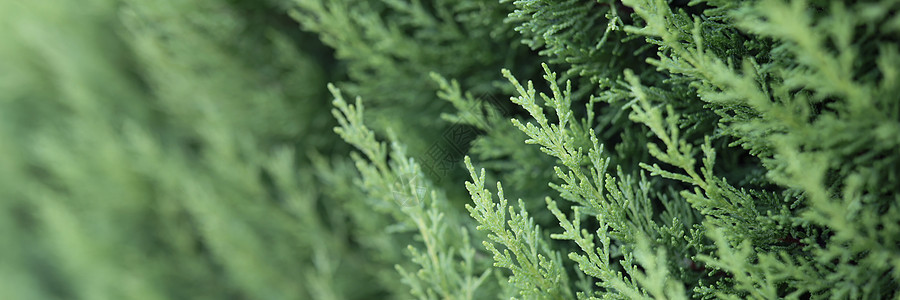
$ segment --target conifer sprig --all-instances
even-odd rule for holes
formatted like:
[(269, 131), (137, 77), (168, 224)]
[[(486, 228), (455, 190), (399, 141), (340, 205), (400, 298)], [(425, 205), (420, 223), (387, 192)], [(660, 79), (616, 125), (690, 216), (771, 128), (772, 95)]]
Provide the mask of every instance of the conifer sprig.
[(490, 269), (481, 271), (475, 269), (474, 252), (465, 225), (457, 223), (460, 219), (448, 205), (446, 197), (433, 187), (414, 160), (406, 156), (404, 147), (397, 143), (392, 144), (389, 163), (385, 144), (376, 140), (374, 132), (363, 123), (364, 105), (359, 97), (355, 105), (347, 104), (338, 88), (330, 86), (334, 99), (334, 114), (340, 125), (334, 129), (343, 139), (363, 152), (367, 157), (354, 157), (358, 169), (362, 176), (362, 188), (380, 201), (388, 203), (387, 209), (400, 224), (407, 226), (421, 239), (424, 248), (408, 245), (409, 259), (418, 266), (418, 270), (410, 273), (404, 265), (395, 266), (411, 290), (412, 295), (420, 299), (478, 299), (479, 288), (490, 273)]
[[(515, 285), (521, 296), (530, 299), (572, 299), (571, 285), (558, 252), (550, 251), (544, 235), (528, 214), (520, 198), (518, 212), (511, 206), (507, 206), (507, 201), (504, 196), (502, 186), (498, 181), (497, 188), (498, 202), (494, 202), (490, 193), (484, 186), (485, 172), (477, 173), (467, 156), (465, 162), (473, 182), (466, 182), (466, 186), (476, 206), (466, 205), (471, 215), (479, 224), (478, 229), (489, 232), (491, 241), (483, 241), (484, 245), (494, 256), (495, 266), (512, 270), (509, 282)], [(494, 243), (504, 246), (501, 252)]]
[[(543, 112), (544, 108), (536, 104), (536, 91), (530, 81), (525, 88), (508, 72), (503, 73), (517, 89), (519, 95), (511, 100), (527, 110), (535, 120), (537, 126), (514, 119), (513, 123), (530, 137), (525, 143), (538, 144), (544, 152), (557, 158), (562, 165), (555, 168), (557, 177), (563, 181), (563, 185), (550, 184), (566, 199), (574, 203), (571, 216), (567, 216), (552, 199), (546, 198), (547, 208), (555, 215), (564, 233), (550, 235), (555, 239), (572, 240), (581, 251), (568, 254), (584, 274), (598, 279), (597, 285), (605, 289), (605, 297), (636, 299), (649, 297), (642, 285), (651, 285), (658, 292), (659, 285), (680, 285), (674, 281), (667, 283), (666, 268), (653, 265), (656, 258), (644, 250), (641, 264), (652, 266), (651, 271), (663, 273), (647, 275), (638, 270), (634, 261), (634, 246), (637, 239), (657, 239), (661, 231), (671, 231), (672, 228), (662, 228), (651, 218), (652, 207), (646, 183), (636, 184), (619, 169), (615, 177), (607, 173), (609, 159), (604, 157), (601, 147), (593, 131), (581, 128), (582, 123), (572, 121), (573, 113), (570, 108), (570, 89), (561, 90), (557, 83), (555, 74), (544, 64), (545, 78), (553, 95), (539, 94), (545, 106), (555, 110), (557, 122), (552, 125)], [(581, 226), (583, 217), (592, 217), (600, 226), (592, 234)], [(578, 297), (593, 297), (594, 292), (583, 292)], [(581, 146), (586, 139), (590, 148), (586, 153)], [(671, 225), (676, 227), (681, 225), (676, 221)], [(600, 241), (600, 247), (596, 246), (595, 239)], [(651, 247), (648, 243), (640, 247)], [(620, 253), (618, 259), (614, 253)]]

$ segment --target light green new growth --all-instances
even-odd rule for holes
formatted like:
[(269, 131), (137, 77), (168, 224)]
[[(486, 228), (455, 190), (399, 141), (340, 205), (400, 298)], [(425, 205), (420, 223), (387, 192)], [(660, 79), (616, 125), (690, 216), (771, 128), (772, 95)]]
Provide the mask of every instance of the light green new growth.
[[(465, 162), (473, 181), (465, 184), (476, 206), (466, 205), (471, 215), (479, 223), (478, 230), (490, 232), (489, 241), (484, 241), (484, 246), (493, 254), (494, 266), (511, 270), (509, 281), (518, 289), (521, 296), (526, 299), (570, 299), (572, 295), (566, 271), (562, 269), (562, 261), (558, 252), (551, 252), (540, 229), (529, 216), (520, 198), (519, 203), (519, 212), (507, 204), (501, 184), (497, 184), (498, 203), (494, 203), (491, 194), (484, 186), (485, 176), (483, 169), (479, 176), (472, 165), (470, 160), (467, 156)], [(496, 244), (502, 245), (505, 249), (498, 250)], [(507, 210), (510, 216), (507, 220)]]
[[(565, 183), (561, 185), (550, 184), (559, 192), (561, 197), (574, 203), (571, 218), (562, 212), (551, 198), (546, 199), (548, 209), (555, 215), (564, 232), (551, 236), (556, 239), (575, 241), (581, 251), (568, 254), (583, 273), (600, 280), (595, 284), (606, 289), (606, 297), (635, 299), (648, 297), (642, 285), (647, 284), (654, 287), (654, 293), (660, 293), (659, 286), (679, 286), (665, 275), (666, 266), (656, 265), (655, 253), (650, 253), (646, 248), (642, 249), (641, 263), (652, 267), (650, 276), (643, 274), (635, 268), (633, 246), (637, 239), (646, 239), (645, 234), (659, 232), (660, 228), (650, 217), (651, 210), (647, 186), (643, 184), (637, 185), (631, 183), (632, 179), (619, 171), (618, 179), (606, 173), (610, 161), (602, 156), (602, 150), (592, 130), (583, 130), (587, 123), (580, 124), (573, 121), (573, 113), (570, 109), (570, 90), (561, 91), (556, 81), (556, 75), (544, 64), (545, 78), (550, 85), (552, 97), (541, 93), (540, 97), (547, 108), (554, 108), (558, 122), (552, 125), (543, 112), (543, 108), (535, 103), (536, 92), (530, 81), (525, 89), (507, 70), (503, 73), (517, 89), (519, 96), (511, 99), (528, 111), (538, 124), (524, 124), (515, 118), (512, 122), (531, 138), (525, 142), (541, 145), (544, 152), (559, 159), (562, 165), (555, 168), (557, 177)], [(581, 223), (584, 216), (594, 218), (601, 226), (592, 234), (581, 227)], [(612, 257), (614, 248), (621, 253), (621, 272)], [(582, 291), (578, 298), (591, 298), (598, 292)], [(586, 156), (581, 146), (589, 139), (590, 147)], [(600, 241), (600, 247), (595, 247), (595, 239)], [(651, 247), (645, 243), (641, 247)]]
[(397, 143), (393, 143), (389, 154), (385, 144), (377, 141), (373, 132), (362, 123), (364, 105), (359, 97), (354, 105), (346, 103), (338, 89), (333, 86), (329, 86), (333, 96), (335, 109), (331, 111), (340, 124), (335, 130), (343, 139), (364, 153), (366, 157), (353, 156), (357, 167), (362, 176), (361, 188), (384, 205), (397, 221), (398, 231), (414, 231), (425, 247), (408, 245), (408, 257), (418, 267), (417, 271), (411, 272), (403, 265), (396, 266), (404, 281), (411, 289), (411, 294), (419, 299), (478, 299), (478, 288), (490, 273), (490, 269), (480, 271), (475, 269), (474, 257), (476, 253), (472, 247), (465, 226), (458, 223), (460, 219), (448, 205), (446, 197), (435, 190), (414, 160), (406, 156), (405, 149)]

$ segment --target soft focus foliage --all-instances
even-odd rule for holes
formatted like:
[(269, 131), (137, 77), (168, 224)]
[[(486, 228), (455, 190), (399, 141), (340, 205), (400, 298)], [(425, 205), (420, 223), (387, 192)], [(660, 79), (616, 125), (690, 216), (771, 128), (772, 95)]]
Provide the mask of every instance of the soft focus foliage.
[(501, 1), (443, 0), (160, 0), (0, 1), (0, 169), (0, 299), (480, 299), (900, 299), (900, 5), (896, 1), (532, 0)]

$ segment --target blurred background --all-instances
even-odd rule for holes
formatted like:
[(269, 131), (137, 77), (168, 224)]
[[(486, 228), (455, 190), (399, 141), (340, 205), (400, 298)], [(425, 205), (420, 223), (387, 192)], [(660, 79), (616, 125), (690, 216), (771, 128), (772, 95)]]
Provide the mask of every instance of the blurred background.
[[(337, 208), (321, 189), (312, 157), (318, 157), (319, 167), (330, 170), (348, 166), (331, 166), (330, 156), (347, 156), (348, 149), (331, 130), (334, 124), (325, 85), (346, 75), (316, 35), (304, 32), (288, 14), (289, 6), (279, 1), (125, 1), (103, 0), (71, 1), (0, 1), (0, 215), (0, 299), (289, 299), (368, 298), (384, 292), (376, 283), (351, 290), (341, 284), (371, 281), (366, 262), (350, 264), (353, 260), (365, 261), (345, 239), (347, 229)], [(341, 282), (331, 282), (341, 272)]]

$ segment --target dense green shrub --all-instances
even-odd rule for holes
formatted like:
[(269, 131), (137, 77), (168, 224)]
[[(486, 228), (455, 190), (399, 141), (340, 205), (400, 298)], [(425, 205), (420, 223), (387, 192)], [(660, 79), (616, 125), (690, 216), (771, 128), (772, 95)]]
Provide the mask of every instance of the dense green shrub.
[(474, 299), (803, 298), (900, 299), (900, 3), (893, 1), (799, 1), (529, 0), (505, 1), (340, 0), (196, 1), (96, 0), (48, 1), (0, 1), (0, 228), (0, 297), (7, 299)]

